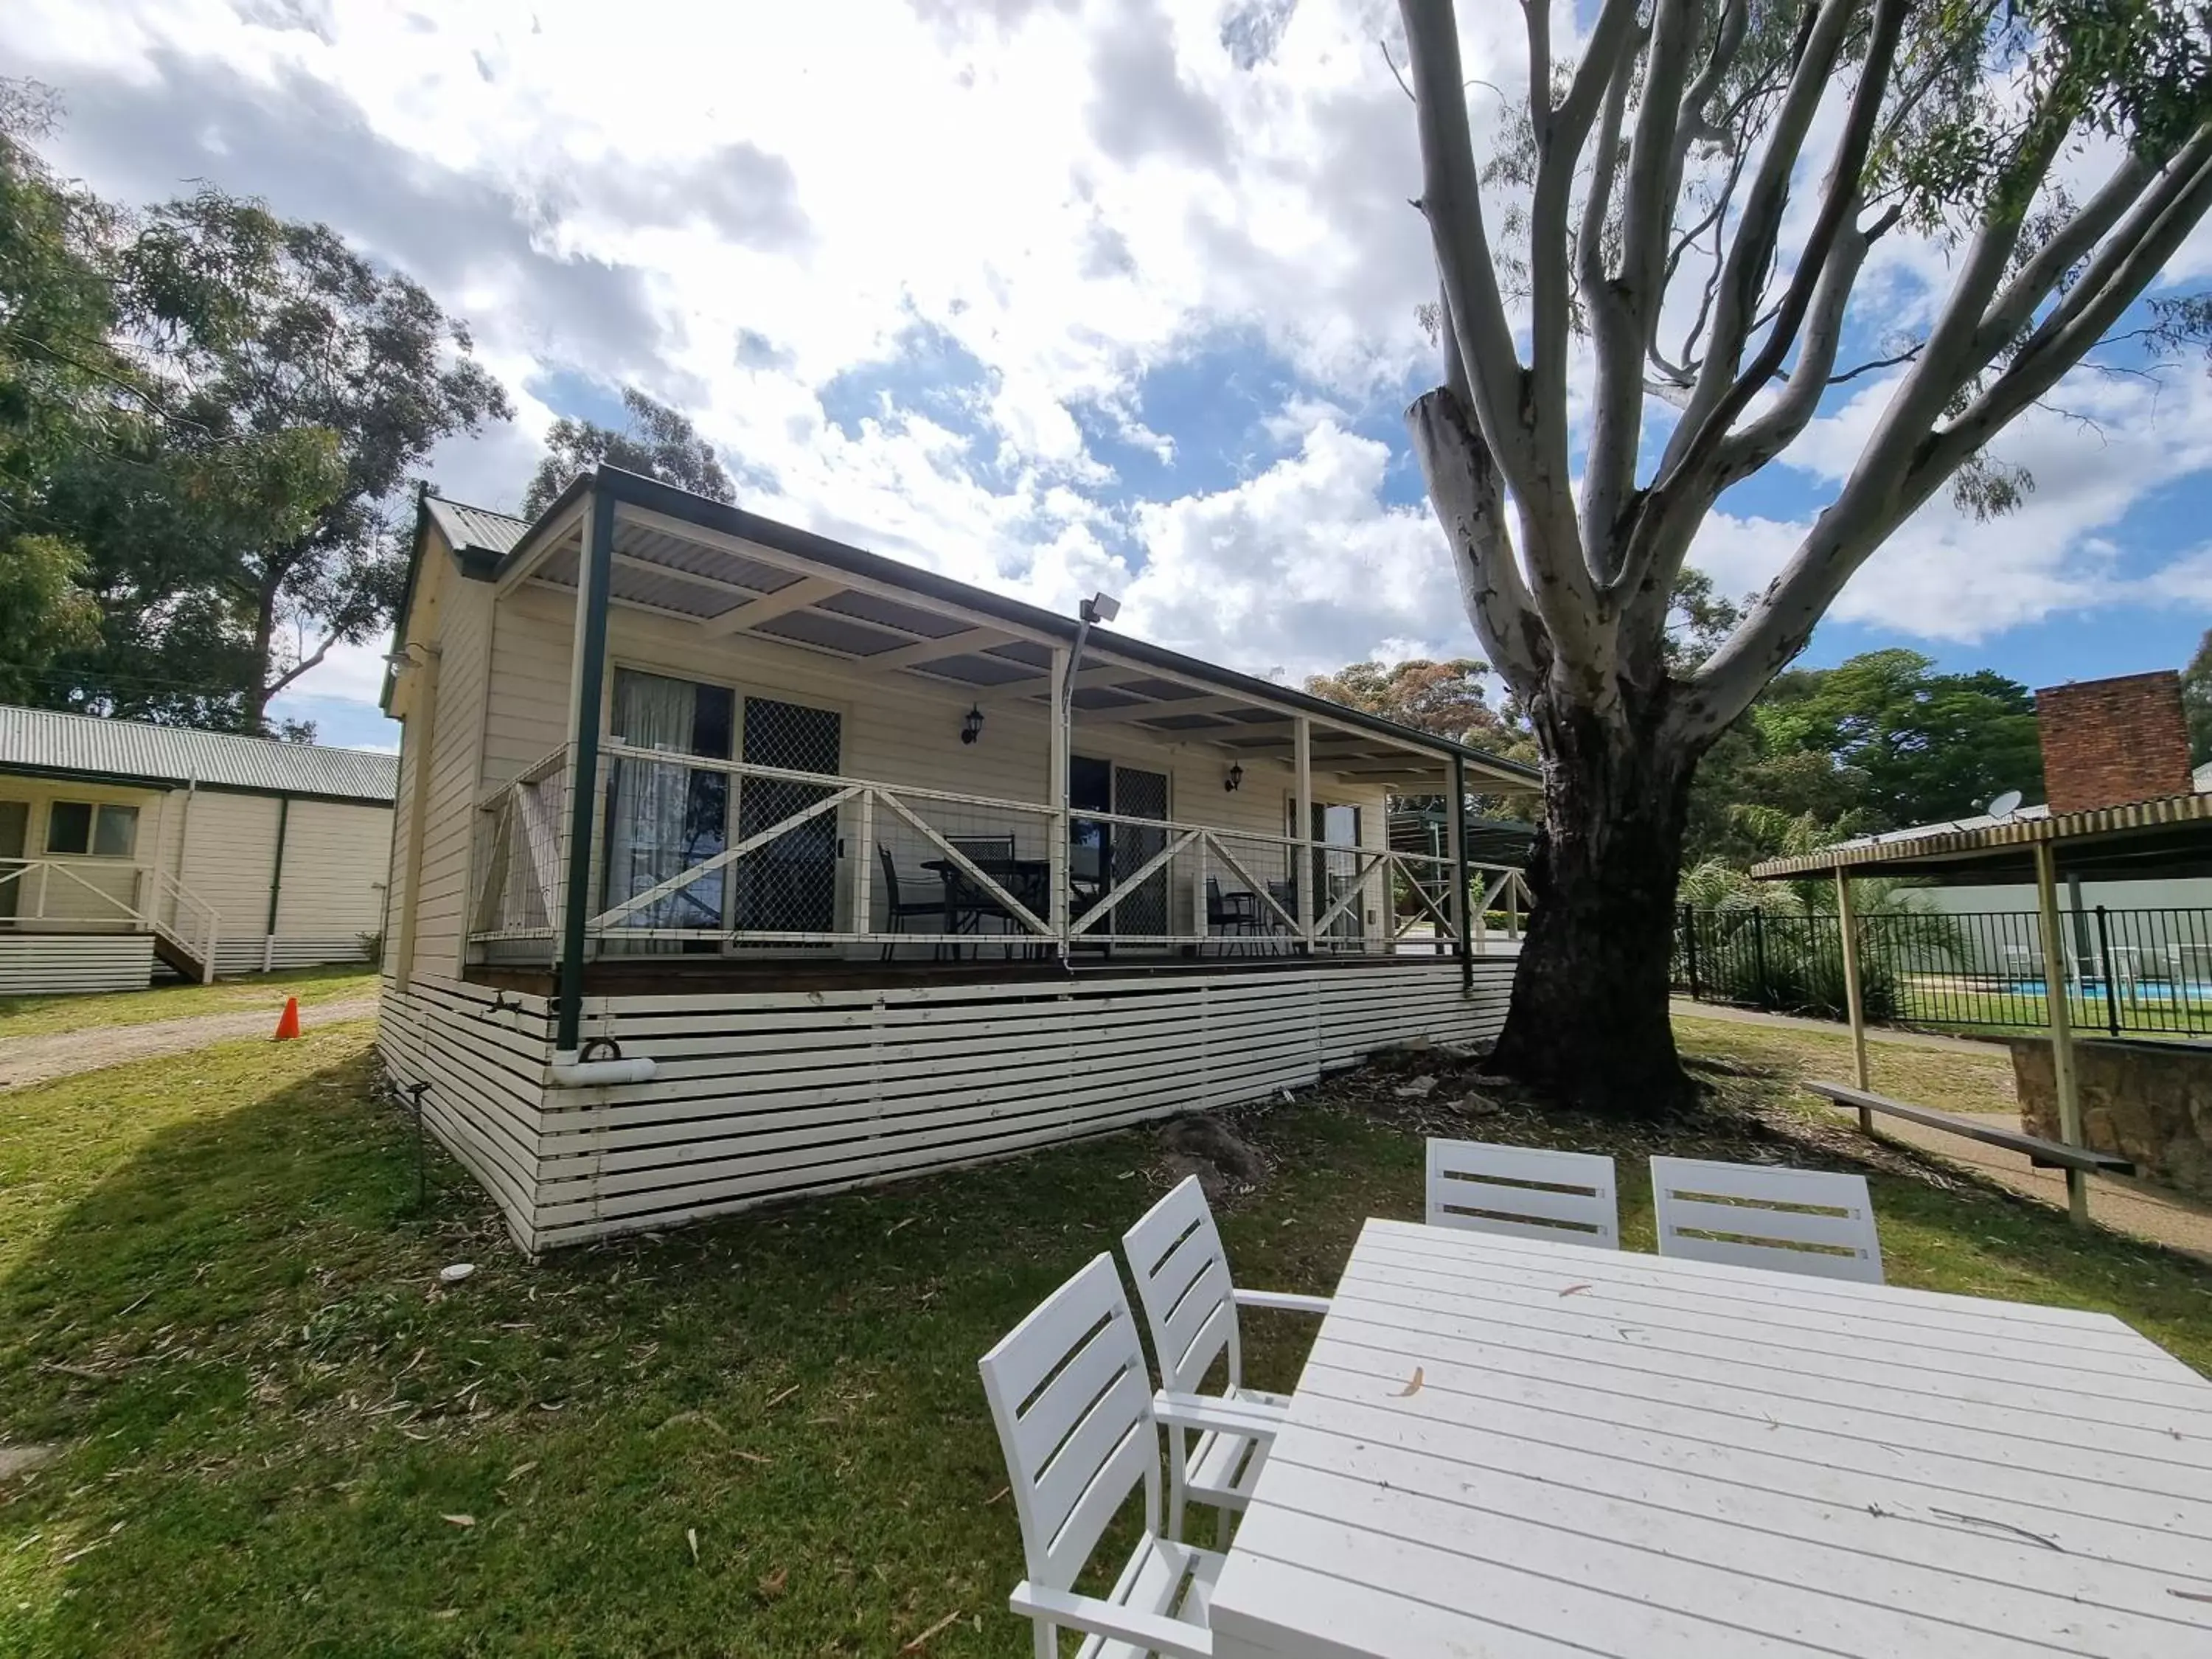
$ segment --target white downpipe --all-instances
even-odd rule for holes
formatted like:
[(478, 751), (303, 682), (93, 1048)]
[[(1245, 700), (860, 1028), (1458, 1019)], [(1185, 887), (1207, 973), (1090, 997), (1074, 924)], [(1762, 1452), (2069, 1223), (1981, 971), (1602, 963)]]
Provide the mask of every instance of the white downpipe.
[(646, 1082), (653, 1079), (656, 1073), (655, 1061), (647, 1057), (581, 1060), (576, 1049), (555, 1052), (549, 1068), (554, 1084), (564, 1087), (584, 1087)]

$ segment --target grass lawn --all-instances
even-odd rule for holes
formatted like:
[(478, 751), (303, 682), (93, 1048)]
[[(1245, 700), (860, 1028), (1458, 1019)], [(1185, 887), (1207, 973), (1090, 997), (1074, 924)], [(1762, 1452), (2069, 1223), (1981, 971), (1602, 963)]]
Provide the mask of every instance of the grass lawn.
[(0, 1040), (145, 1023), (198, 1015), (235, 1012), (262, 1006), (280, 1008), (284, 996), (296, 995), (303, 1006), (374, 993), (378, 972), (365, 963), (340, 963), (201, 984), (167, 984), (143, 990), (103, 994), (0, 998)]
[[(887, 1655), (957, 1613), (920, 1650), (932, 1656), (1030, 1652), (1028, 1630), (1004, 1610), (1021, 1554), (974, 1362), (995, 1339), (1139, 1213), (1165, 1178), (1155, 1133), (1126, 1133), (993, 1167), (525, 1263), (507, 1244), (489, 1206), (451, 1164), (434, 1159), (432, 1202), (416, 1214), (408, 1128), (373, 1096), (367, 1028), (344, 1024), (284, 1046), (238, 1043), (0, 1095), (0, 1443), (57, 1445), (56, 1461), (0, 1488), (0, 1653)], [(1272, 1289), (1327, 1291), (1364, 1215), (1419, 1215), (1424, 1129), (1619, 1151), (1764, 1149), (1808, 1164), (1856, 1156), (1846, 1136), (1796, 1116), (1780, 1079), (1723, 1075), (1712, 1121), (1638, 1133), (1468, 1098), (1453, 1075), (1415, 1102), (1394, 1094), (1402, 1078), (1369, 1073), (1237, 1122), (1274, 1171), (1222, 1216), (1240, 1281)], [(2212, 1273), (1869, 1150), (1889, 1270), (1896, 1282), (2107, 1309), (2212, 1373)], [(1765, 1066), (1834, 1069), (1820, 1039), (1686, 1021), (1690, 1046)], [(1310, 1324), (1260, 1315), (1247, 1328), (1254, 1382), (1287, 1387)], [(1623, 1169), (1626, 1238), (1651, 1248), (1648, 1186)], [(465, 1284), (439, 1288), (440, 1267), (476, 1261)]]
[[(1881, 1039), (1877, 1034), (1869, 1038), (1870, 1088), (1914, 1104), (1956, 1112), (2017, 1112), (2010, 1052), (1999, 1042), (1936, 1046)], [(1820, 1079), (1850, 1085), (1853, 1079), (1853, 1052), (1847, 1027), (1814, 1032), (1751, 1022), (1677, 1015), (1677, 1037), (1686, 1048), (1729, 1056), (1777, 1070), (1788, 1078)]]

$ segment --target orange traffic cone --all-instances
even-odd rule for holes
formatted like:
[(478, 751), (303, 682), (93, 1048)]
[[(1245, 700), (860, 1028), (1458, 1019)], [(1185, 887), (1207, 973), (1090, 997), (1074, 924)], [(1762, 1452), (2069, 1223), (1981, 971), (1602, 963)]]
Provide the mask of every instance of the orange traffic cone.
[(296, 996), (289, 995), (272, 1040), (297, 1039), (301, 1035), (301, 1025)]

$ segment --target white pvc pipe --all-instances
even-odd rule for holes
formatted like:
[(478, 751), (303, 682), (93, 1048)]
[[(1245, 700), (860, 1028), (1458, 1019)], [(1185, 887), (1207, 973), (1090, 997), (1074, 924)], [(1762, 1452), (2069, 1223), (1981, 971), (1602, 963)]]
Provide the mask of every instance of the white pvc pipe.
[(586, 1061), (580, 1061), (577, 1050), (556, 1051), (549, 1069), (554, 1084), (565, 1087), (584, 1087), (652, 1081), (657, 1070), (653, 1060), (644, 1057)]

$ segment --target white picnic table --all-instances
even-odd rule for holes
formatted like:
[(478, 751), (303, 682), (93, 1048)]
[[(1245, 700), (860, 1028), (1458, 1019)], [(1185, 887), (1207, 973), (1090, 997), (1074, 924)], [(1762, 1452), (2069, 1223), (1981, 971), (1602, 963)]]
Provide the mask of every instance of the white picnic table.
[(1211, 1600), (1216, 1659), (1440, 1659), (1443, 1656), (1729, 1659), (1733, 1656), (2212, 1657), (2212, 1383), (2109, 1316), (1370, 1219), (1355, 1247)]

